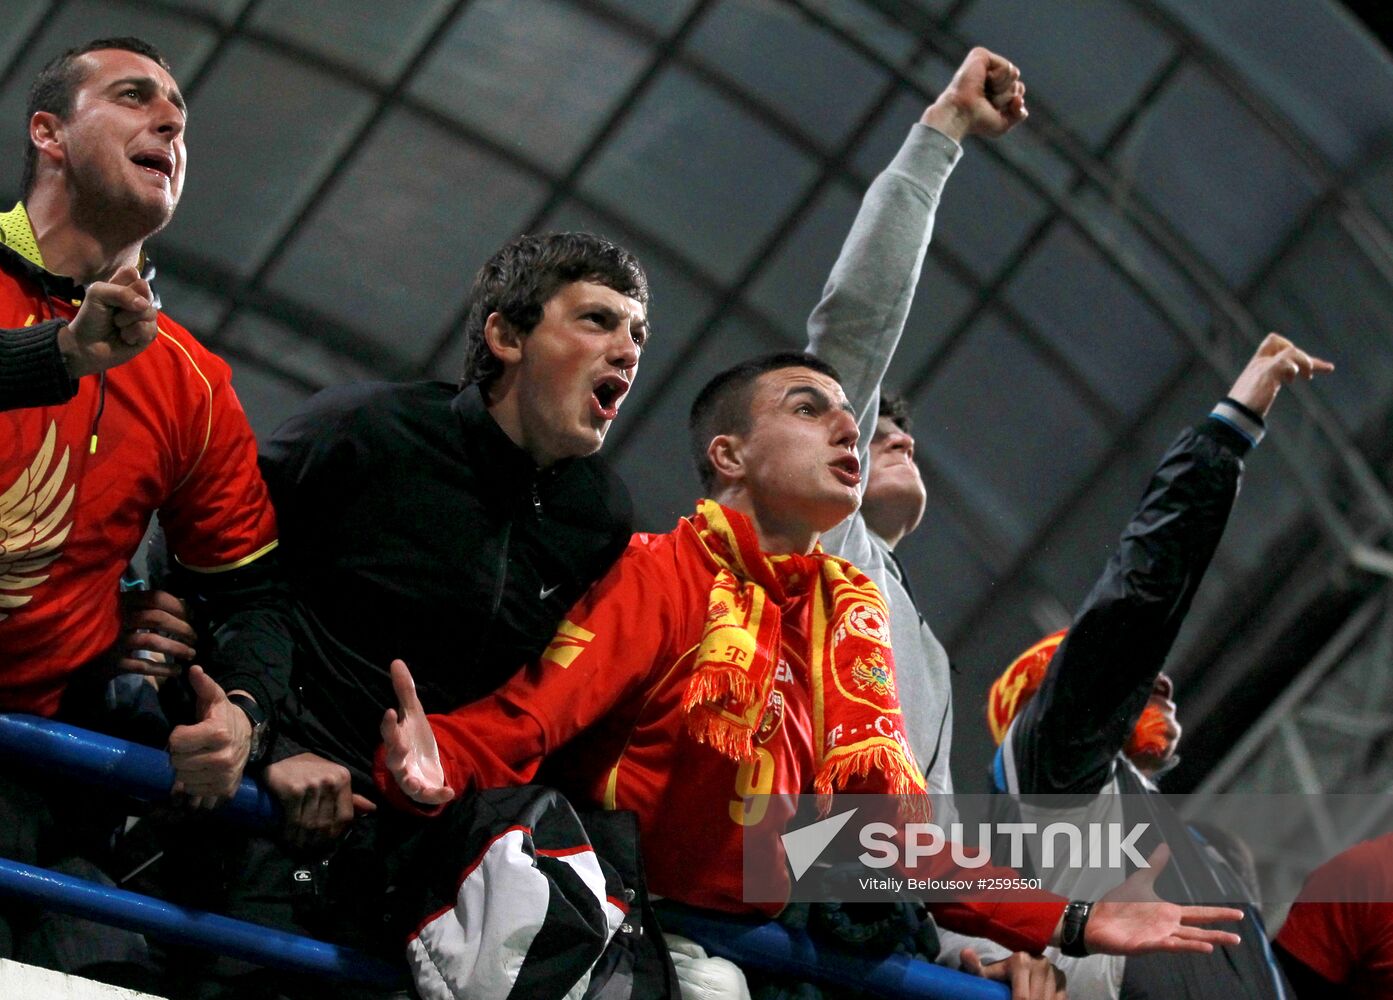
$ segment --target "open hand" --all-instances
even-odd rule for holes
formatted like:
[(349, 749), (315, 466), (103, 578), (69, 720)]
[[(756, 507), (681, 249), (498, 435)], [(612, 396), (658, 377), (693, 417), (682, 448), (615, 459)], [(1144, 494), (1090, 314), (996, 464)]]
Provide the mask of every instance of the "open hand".
[(414, 801), (427, 806), (441, 805), (454, 799), (457, 793), (446, 783), (436, 738), (417, 695), (413, 680), (403, 660), (394, 660), (391, 665), (391, 677), (399, 708), (386, 710), (380, 729), (386, 751), (385, 764), (403, 793)]
[(1089, 953), (1133, 955), (1157, 952), (1211, 953), (1215, 945), (1238, 945), (1240, 936), (1229, 932), (1209, 929), (1200, 925), (1221, 922), (1236, 922), (1243, 919), (1243, 911), (1234, 907), (1184, 906), (1161, 900), (1153, 886), (1170, 858), (1169, 848), (1162, 843), (1148, 858), (1149, 868), (1138, 870), (1094, 905), (1085, 929), (1085, 947)]

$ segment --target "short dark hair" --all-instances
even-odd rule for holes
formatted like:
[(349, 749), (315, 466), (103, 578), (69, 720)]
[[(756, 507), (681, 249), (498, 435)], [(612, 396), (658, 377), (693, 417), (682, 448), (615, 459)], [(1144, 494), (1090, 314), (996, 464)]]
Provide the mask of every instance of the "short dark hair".
[(882, 391), (879, 399), (878, 416), (888, 418), (902, 431), (908, 434), (912, 432), (912, 421), (908, 400), (900, 394)]
[(798, 352), (777, 352), (756, 357), (726, 369), (709, 380), (696, 396), (689, 413), (689, 440), (692, 457), (704, 492), (711, 493), (716, 485), (716, 474), (707, 456), (707, 450), (712, 439), (718, 435), (746, 433), (751, 425), (751, 407), (754, 383), (762, 374), (787, 368), (804, 367), (826, 375), (841, 383), (841, 376), (833, 366), (815, 356)]
[(72, 114), (76, 91), (86, 79), (87, 73), (78, 61), (81, 56), (100, 50), (121, 50), (133, 52), (155, 62), (168, 72), (172, 71), (167, 61), (155, 46), (137, 37), (123, 36), (92, 40), (84, 45), (72, 48), (51, 59), (38, 74), (31, 85), (25, 120), (25, 155), (21, 186), (22, 197), (29, 198), (37, 175), (37, 150), (28, 136), (29, 123), (36, 112), (47, 112), (65, 120)]
[(461, 387), (477, 383), (486, 391), (503, 370), (502, 362), (491, 352), (483, 332), (490, 313), (497, 312), (514, 328), (524, 335), (531, 332), (542, 318), (545, 304), (563, 285), (578, 281), (589, 281), (606, 286), (649, 307), (648, 279), (638, 259), (629, 251), (599, 236), (583, 232), (522, 235), (502, 247), (477, 273), (470, 291), (465, 326), (466, 358)]

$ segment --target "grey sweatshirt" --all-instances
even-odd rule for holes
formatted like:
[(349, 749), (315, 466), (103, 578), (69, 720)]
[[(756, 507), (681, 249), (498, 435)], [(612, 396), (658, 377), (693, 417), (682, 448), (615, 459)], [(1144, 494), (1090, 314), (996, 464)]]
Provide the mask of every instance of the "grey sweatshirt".
[[(962, 153), (957, 143), (930, 127), (917, 123), (890, 165), (872, 182), (808, 325), (810, 352), (835, 366), (843, 377), (843, 388), (858, 417), (862, 469), (868, 473), (868, 449), (876, 426), (881, 382), (902, 334), (930, 239), (939, 198), (947, 178)], [(921, 618), (903, 583), (886, 543), (869, 529), (859, 512), (821, 537), (826, 550), (850, 561), (872, 578), (889, 604), (897, 683), (908, 737), (931, 793), (952, 792), (949, 753), (952, 720), (949, 666), (945, 650)]]
[[(881, 383), (902, 334), (918, 282), (944, 183), (963, 152), (957, 143), (928, 126), (916, 123), (897, 155), (869, 187), (818, 304), (809, 318), (809, 352), (831, 363), (841, 374), (845, 392), (857, 415), (864, 488), (868, 478), (868, 452), (877, 421)], [(951, 683), (948, 656), (921, 616), (902, 581), (887, 544), (869, 529), (859, 512), (821, 537), (826, 550), (850, 561), (873, 579), (889, 605), (896, 673), (906, 732), (931, 793), (952, 794), (949, 762), (952, 728)], [(985, 963), (1009, 956), (1009, 950), (986, 939), (968, 937), (940, 928), (940, 964), (960, 968), (963, 948), (973, 947)]]

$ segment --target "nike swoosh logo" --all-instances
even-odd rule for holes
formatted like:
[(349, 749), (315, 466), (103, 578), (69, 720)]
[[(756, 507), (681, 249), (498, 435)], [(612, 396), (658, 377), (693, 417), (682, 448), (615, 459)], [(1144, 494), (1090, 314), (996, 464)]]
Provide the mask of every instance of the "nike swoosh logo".
[(560, 586), (560, 583), (549, 588), (544, 586), (540, 589), (540, 599), (545, 600), (558, 590)]

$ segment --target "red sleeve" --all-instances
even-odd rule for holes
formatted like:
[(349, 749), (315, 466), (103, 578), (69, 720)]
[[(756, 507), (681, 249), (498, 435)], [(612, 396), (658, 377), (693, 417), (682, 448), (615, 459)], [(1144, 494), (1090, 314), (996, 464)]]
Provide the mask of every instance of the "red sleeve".
[(244, 412), (231, 386), (231, 372), (227, 365), (161, 316), (161, 337), (167, 337), (182, 361), (190, 365), (187, 456), (178, 482), (159, 513), (174, 555), (186, 568), (204, 572), (231, 569), (251, 561), (273, 546), (277, 536), (274, 512), (256, 462), (256, 442)]
[(989, 938), (1007, 948), (1037, 954), (1047, 947), (1058, 925), (1067, 901), (1047, 893), (1040, 892), (1041, 902), (996, 902), (983, 900), (933, 903), (926, 904), (936, 921), (948, 929), (970, 936)]
[(1292, 906), (1286, 921), (1275, 940), (1289, 953), (1324, 979), (1337, 984), (1347, 984), (1357, 960), (1354, 950), (1356, 937), (1352, 932), (1352, 924), (1346, 911), (1352, 904), (1341, 902), (1320, 901), (1298, 902)]
[(1393, 835), (1386, 835), (1357, 845), (1327, 862), (1309, 875), (1276, 940), (1284, 949), (1326, 980), (1340, 984), (1349, 984), (1357, 971), (1377, 970), (1387, 977), (1393, 964), (1393, 877)]
[[(683, 620), (672, 581), (676, 571), (671, 561), (656, 554), (636, 538), (614, 566), (570, 611), (539, 660), (525, 668), (495, 694), (449, 713), (429, 716), (439, 747), (447, 784), (461, 793), (468, 789), (515, 786), (530, 782), (542, 759), (644, 687), (655, 666), (672, 660), (671, 646)], [(384, 751), (379, 747), (375, 768), (376, 783), (391, 803), (409, 811), (430, 813), (404, 796), (384, 766)]]
[[(1041, 890), (1013, 890), (1010, 902), (985, 899), (970, 899), (926, 904), (938, 922), (951, 930), (971, 936), (990, 938), (1008, 948), (1037, 954), (1047, 947), (1068, 902), (1065, 898)], [(1014, 869), (993, 865), (968, 868), (960, 865), (953, 859), (951, 851), (945, 847), (911, 868), (902, 862), (898, 866), (905, 875), (923, 879), (972, 882), (981, 879), (1014, 879), (1022, 876)]]

